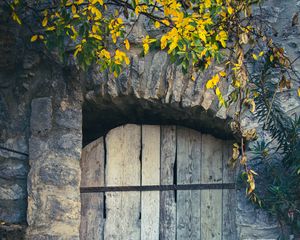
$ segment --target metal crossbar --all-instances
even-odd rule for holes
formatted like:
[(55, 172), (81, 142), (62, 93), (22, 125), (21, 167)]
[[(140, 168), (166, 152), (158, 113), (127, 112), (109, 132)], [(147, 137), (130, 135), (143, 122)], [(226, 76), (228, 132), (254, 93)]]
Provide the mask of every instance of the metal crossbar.
[(122, 192), (143, 191), (169, 191), (174, 190), (172, 191), (179, 190), (195, 190), (216, 189), (235, 189), (236, 186), (235, 183), (217, 183), (215, 184), (195, 184), (173, 185), (158, 185), (136, 186), (116, 186), (94, 187), (81, 187), (80, 190), (81, 193), (87, 193), (106, 192)]

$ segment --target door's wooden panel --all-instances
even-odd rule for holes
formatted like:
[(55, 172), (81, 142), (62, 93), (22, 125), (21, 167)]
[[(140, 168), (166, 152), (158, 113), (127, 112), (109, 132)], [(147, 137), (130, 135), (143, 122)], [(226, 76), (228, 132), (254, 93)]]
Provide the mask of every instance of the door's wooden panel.
[[(84, 240), (87, 239), (94, 239), (103, 240), (103, 228), (104, 224), (103, 213), (103, 193), (82, 193), (81, 196), (81, 214), (80, 235), (80, 239)], [(99, 138), (85, 147), (82, 151), (81, 166), (81, 187), (100, 186), (104, 186), (104, 168), (105, 154), (104, 149), (103, 138)]]
[[(205, 240), (207, 239), (214, 240), (218, 240), (222, 239), (222, 190), (201, 190), (201, 239)], [(202, 183), (222, 183), (222, 147), (223, 141), (217, 139), (209, 135), (202, 134), (202, 158), (201, 175)]]
[[(83, 148), (81, 164), (82, 174), (81, 187), (154, 185), (167, 185), (180, 184), (215, 183), (231, 183), (235, 181), (235, 172), (227, 167), (226, 163), (229, 157), (232, 143), (228, 141), (223, 141), (187, 128), (171, 126), (127, 125), (111, 130), (106, 137), (106, 149), (104, 145), (104, 139), (100, 138)], [(179, 240), (184, 239), (207, 240), (236, 240), (235, 209), (235, 190), (226, 190), (189, 190), (156, 192), (152, 191), (136, 192), (107, 192), (105, 203), (103, 193), (81, 193), (82, 209), (80, 231), (80, 239), (115, 240), (153, 240), (157, 239), (164, 240)]]
[[(160, 126), (155, 126), (143, 125), (142, 128), (142, 185), (160, 185)], [(141, 240), (159, 240), (159, 225), (160, 191), (145, 191), (141, 193)]]
[[(235, 218), (236, 208), (235, 210), (236, 204), (236, 190), (234, 189), (223, 189), (223, 211), (222, 228), (223, 240), (233, 240), (237, 239), (237, 234), (236, 229)], [(231, 183), (235, 182), (235, 169), (231, 169), (231, 168), (227, 166), (228, 161), (232, 155), (232, 144), (234, 144), (230, 141), (226, 141), (223, 145), (223, 183)]]
[[(178, 127), (177, 130), (177, 184), (197, 184), (201, 181), (200, 176), (201, 168), (200, 170), (201, 162), (201, 135), (199, 132), (186, 128)], [(180, 240), (200, 240), (200, 190), (182, 190), (177, 192), (177, 239)]]
[[(106, 154), (107, 158), (105, 182), (106, 186), (131, 186), (140, 185), (141, 175), (140, 157), (141, 141), (141, 126), (133, 125), (125, 125), (112, 130), (106, 135)], [(106, 195), (106, 221), (104, 231), (104, 238), (108, 240), (112, 240), (116, 239), (121, 240), (140, 240), (140, 192), (108, 192)]]
[[(176, 126), (161, 126), (161, 156), (160, 185), (169, 185), (174, 184), (174, 165), (176, 157)], [(176, 210), (175, 195), (174, 191), (162, 191), (160, 194), (160, 219), (159, 240), (171, 240), (176, 239)]]

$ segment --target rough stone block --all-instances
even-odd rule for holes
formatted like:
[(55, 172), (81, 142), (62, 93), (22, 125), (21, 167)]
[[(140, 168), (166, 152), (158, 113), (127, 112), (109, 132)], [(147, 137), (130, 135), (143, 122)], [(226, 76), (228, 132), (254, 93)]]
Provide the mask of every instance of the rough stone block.
[(24, 161), (15, 159), (8, 159), (0, 157), (0, 178), (5, 179), (25, 179), (28, 173), (28, 166)]
[(60, 127), (62, 127), (70, 129), (75, 129), (80, 130), (82, 126), (82, 115), (81, 110), (75, 108), (69, 107), (66, 109), (60, 108), (57, 112), (55, 119), (56, 124)]
[[(80, 219), (80, 210), (79, 212), (80, 206), (80, 202), (70, 199), (66, 198), (66, 199), (52, 195), (53, 196), (48, 196), (45, 205), (46, 203), (46, 210), (48, 214), (48, 216), (51, 220), (67, 222), (71, 223)], [(66, 195), (68, 195), (67, 192)]]
[(20, 185), (16, 183), (14, 183), (10, 181), (1, 180), (0, 183), (0, 199), (3, 200), (13, 200), (24, 199), (26, 196), (26, 190), (25, 186)]
[(76, 186), (78, 185), (80, 180), (78, 171), (65, 165), (57, 163), (53, 163), (42, 166), (39, 172), (39, 176), (42, 182), (53, 185), (58, 186), (65, 186), (67, 185)]
[(53, 135), (49, 141), (49, 145), (57, 152), (59, 156), (63, 157), (68, 157), (73, 159), (80, 160), (81, 155), (82, 143), (82, 136), (80, 133), (72, 132), (73, 133), (61, 134)]
[(29, 150), (30, 160), (35, 160), (42, 157), (43, 156), (49, 153), (48, 149), (49, 150), (47, 142), (44, 141), (39, 138), (40, 137), (31, 136), (31, 137), (29, 140)]
[(0, 200), (0, 219), (6, 222), (13, 223), (22, 223), (26, 222), (26, 218), (27, 200), (25, 199), (21, 199), (23, 200)]
[(31, 116), (30, 120), (31, 132), (34, 134), (44, 134), (51, 130), (52, 126), (52, 105), (51, 98), (45, 97), (43, 98), (37, 98), (32, 100), (31, 107)]
[(25, 229), (26, 229), (25, 225), (20, 225), (11, 224), (7, 225), (0, 225), (0, 239), (5, 240), (21, 240), (25, 239)]

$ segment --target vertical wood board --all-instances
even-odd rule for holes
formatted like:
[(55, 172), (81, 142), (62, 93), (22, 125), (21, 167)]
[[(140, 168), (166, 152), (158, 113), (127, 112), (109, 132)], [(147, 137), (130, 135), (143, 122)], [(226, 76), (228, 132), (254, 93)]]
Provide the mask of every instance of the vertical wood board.
[[(225, 240), (236, 240), (237, 238), (237, 234), (235, 221), (236, 205), (236, 190), (234, 189), (223, 189), (223, 208), (222, 231), (222, 235), (223, 233), (222, 239)], [(226, 141), (223, 145), (223, 183), (234, 183), (236, 175), (235, 174), (235, 169), (231, 169), (228, 165), (228, 161), (232, 155), (232, 144), (234, 144), (230, 141)]]
[[(104, 193), (82, 193), (81, 196), (81, 214), (80, 235), (80, 239), (95, 239), (102, 240), (103, 238), (104, 219), (103, 216), (103, 205)], [(99, 138), (85, 147), (82, 151), (81, 163), (81, 186), (104, 186), (104, 166), (105, 156), (103, 138)]]
[[(222, 239), (222, 190), (217, 190), (214, 189), (210, 190), (201, 190), (201, 239), (205, 240), (207, 239), (214, 240), (218, 240)], [(202, 158), (201, 175), (202, 183), (222, 183), (222, 146), (223, 142), (209, 135), (203, 134), (202, 137)]]
[[(143, 125), (142, 128), (142, 185), (160, 185), (160, 126)], [(155, 240), (159, 239), (159, 209), (160, 205), (159, 203), (160, 195), (160, 191), (145, 191), (141, 193), (141, 240)]]
[[(128, 124), (114, 129), (109, 132), (106, 137), (107, 160), (105, 176), (105, 182), (106, 186), (131, 186), (140, 185), (141, 175), (140, 157), (141, 141), (141, 126)], [(108, 192), (106, 195), (106, 221), (104, 231), (104, 239), (117, 239), (119, 240), (124, 239), (140, 240), (140, 192)]]
[[(201, 134), (197, 131), (185, 128), (179, 127), (177, 129), (177, 184), (197, 184), (201, 181), (200, 177), (201, 167)], [(189, 240), (200, 240), (200, 190), (178, 190), (177, 193), (177, 239), (180, 240), (188, 239)]]
[[(174, 167), (176, 156), (176, 126), (161, 126), (161, 156), (160, 163), (161, 161), (160, 178), (160, 185), (167, 185), (174, 184)], [(174, 191), (162, 191), (160, 194), (160, 219), (159, 240), (171, 240), (176, 239), (176, 210), (175, 195)]]

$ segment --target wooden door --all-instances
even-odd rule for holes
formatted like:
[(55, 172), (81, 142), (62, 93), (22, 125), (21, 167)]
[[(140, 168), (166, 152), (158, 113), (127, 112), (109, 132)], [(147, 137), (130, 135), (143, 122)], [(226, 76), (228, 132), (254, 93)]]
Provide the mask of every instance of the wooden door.
[(129, 124), (111, 130), (107, 135), (89, 144), (83, 149), (81, 164), (82, 173), (81, 190), (81, 200), (82, 208), (80, 234), (82, 240), (187, 240), (236, 240), (235, 211), (235, 191), (234, 187), (235, 177), (234, 172), (226, 167), (230, 154), (231, 142), (217, 139), (211, 136), (187, 128), (172, 126), (165, 126), (135, 125)]

